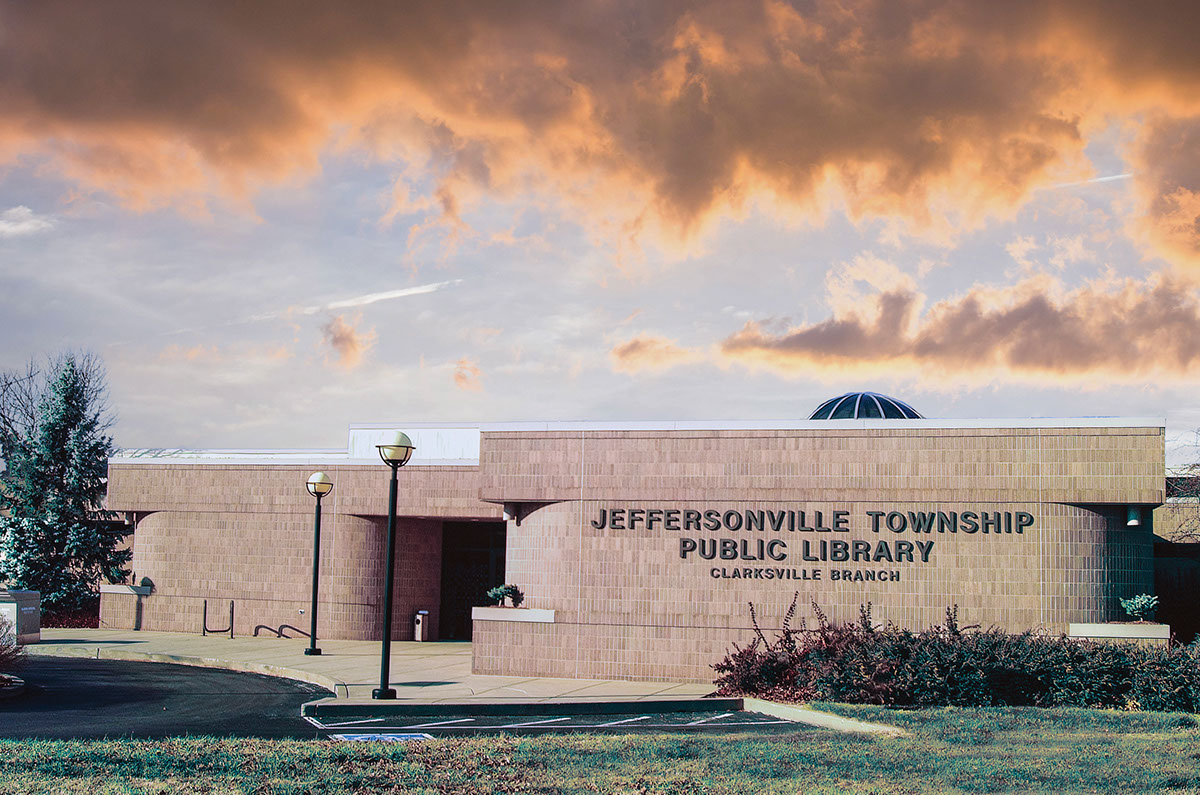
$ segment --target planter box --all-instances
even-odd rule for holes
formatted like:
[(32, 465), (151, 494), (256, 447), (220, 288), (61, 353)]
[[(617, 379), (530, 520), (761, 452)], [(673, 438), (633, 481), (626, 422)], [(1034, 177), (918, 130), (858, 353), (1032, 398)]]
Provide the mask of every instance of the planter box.
[(531, 623), (555, 623), (555, 610), (545, 609), (499, 607), (472, 607), (472, 621), (493, 621)]
[(152, 586), (148, 585), (142, 586), (118, 584), (101, 584), (99, 588), (100, 594), (100, 628), (138, 631), (142, 629), (143, 602), (152, 592)]
[(108, 593), (121, 594), (132, 594), (142, 596), (147, 596), (151, 594), (152, 590), (152, 586), (145, 586), (101, 584), (98, 591), (102, 594)]
[(1069, 627), (1068, 637), (1079, 639), (1113, 642), (1132, 642), (1141, 645), (1167, 645), (1170, 637), (1170, 626), (1166, 624), (1148, 623), (1071, 623)]

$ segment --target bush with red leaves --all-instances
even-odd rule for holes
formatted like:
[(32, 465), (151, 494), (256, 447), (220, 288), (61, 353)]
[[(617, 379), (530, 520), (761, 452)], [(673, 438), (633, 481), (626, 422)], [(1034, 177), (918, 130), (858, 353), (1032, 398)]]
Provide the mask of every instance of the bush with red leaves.
[(720, 695), (746, 695), (791, 702), (826, 701), (903, 706), (1072, 706), (1194, 712), (1200, 710), (1200, 641), (1187, 646), (1141, 647), (1131, 644), (1092, 643), (1028, 632), (1013, 635), (996, 628), (978, 632), (976, 627), (958, 627), (957, 606), (947, 608), (945, 624), (918, 633), (889, 624), (877, 626), (871, 620), (871, 604), (862, 605), (858, 622), (832, 626), (817, 604), (812, 604), (818, 627), (792, 629), (797, 594), (774, 640), (768, 640), (760, 628), (751, 603), (751, 618), (757, 635), (747, 647), (734, 646), (722, 661), (713, 666)]
[(71, 610), (47, 610), (43, 612), (41, 619), (41, 628), (65, 628), (74, 629), (99, 627), (99, 600), (82, 608)]

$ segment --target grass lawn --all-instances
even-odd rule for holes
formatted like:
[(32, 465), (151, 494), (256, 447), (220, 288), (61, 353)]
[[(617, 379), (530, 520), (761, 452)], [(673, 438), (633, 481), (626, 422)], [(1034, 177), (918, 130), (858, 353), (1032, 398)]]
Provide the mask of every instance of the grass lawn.
[(1000, 792), (1200, 792), (1200, 729), (1194, 716), (1158, 713), (1122, 713), (1069, 709), (934, 709), (909, 712), (839, 705), (820, 705), (842, 715), (905, 727), (909, 737), (860, 736), (813, 730), (783, 735), (585, 735), (449, 739), (403, 744), (207, 739), (84, 742), (0, 741), (0, 793), (324, 793), (365, 792), (492, 793), (523, 792), (685, 793)]

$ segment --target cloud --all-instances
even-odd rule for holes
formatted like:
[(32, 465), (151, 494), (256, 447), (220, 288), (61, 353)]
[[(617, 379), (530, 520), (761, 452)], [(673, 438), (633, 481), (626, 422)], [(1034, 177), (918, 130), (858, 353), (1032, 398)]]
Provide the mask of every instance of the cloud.
[(1006, 245), (1005, 250), (1020, 267), (1024, 271), (1034, 271), (1034, 263), (1030, 255), (1039, 248), (1038, 244), (1031, 236), (1019, 236)]
[(1003, 374), (1037, 380), (1097, 376), (1118, 381), (1156, 376), (1171, 380), (1195, 379), (1200, 357), (1200, 294), (1161, 275), (1146, 283), (1131, 282), (1095, 283), (1068, 292), (1049, 289), (1045, 280), (1030, 280), (1006, 289), (977, 288), (919, 311), (924, 296), (906, 288), (878, 294), (874, 299), (875, 311), (870, 319), (842, 312), (822, 321), (772, 333), (753, 321), (720, 343), (720, 353), (734, 362), (796, 376), (874, 375), (884, 377), (925, 375), (954, 378), (961, 374)]
[(433, 293), (450, 286), (456, 286), (462, 283), (462, 278), (445, 281), (365, 294), (320, 305), (292, 307), (283, 311), (277, 311), (254, 315), (248, 320), (255, 321), (278, 319), (298, 314), (303, 315), (313, 315), (321, 312), (365, 306), (380, 302), (418, 295)]
[(465, 391), (482, 391), (481, 371), (475, 362), (466, 356), (456, 361), (453, 378), (456, 387)]
[(218, 362), (223, 361), (226, 357), (219, 347), (215, 345), (206, 345), (200, 344), (188, 347), (172, 344), (160, 351), (159, 360), (165, 362)]
[(1070, 237), (1052, 237), (1048, 242), (1054, 252), (1047, 262), (1062, 271), (1067, 265), (1088, 261), (1097, 261), (1096, 253), (1088, 249), (1083, 234)]
[(1130, 179), (1133, 175), (1129, 173), (1118, 174), (1096, 177), (1084, 180), (1062, 183), (1046, 186), (1047, 189), (1058, 189), (1106, 183)]
[(701, 353), (678, 346), (676, 341), (647, 334), (641, 334), (617, 345), (610, 352), (615, 370), (632, 374), (645, 370), (661, 371), (677, 366), (698, 361), (704, 358)]
[(1200, 116), (1179, 119), (1159, 118), (1147, 125), (1135, 155), (1138, 170), (1137, 193), (1145, 211), (1137, 229), (1168, 258), (1200, 269)]
[(401, 4), (366, 1), (351, 15), (319, 1), (171, 4), (144, 0), (106, 6), (49, 1), (6, 5), (0, 16), (1, 164), (32, 157), (85, 190), (103, 191), (140, 210), (171, 205), (197, 214), (215, 195), (244, 204), (260, 186), (309, 178), (327, 151), (362, 153), (388, 164), (417, 165), (436, 179), (420, 196), (402, 174), (388, 218), (415, 211), (436, 216), (411, 224), (414, 235), (438, 226), (458, 236), (466, 210), (483, 195), (503, 199), (539, 194), (586, 221), (624, 261), (647, 238), (681, 250), (718, 220), (757, 206), (815, 218), (843, 207), (854, 218), (887, 217), (916, 232), (951, 237), (994, 216), (1010, 216), (1038, 187), (1090, 179), (1084, 148), (1090, 136), (1114, 119), (1154, 114), (1131, 171), (1148, 218), (1147, 241), (1171, 257), (1194, 265), (1195, 179), (1176, 172), (1200, 106), (1200, 62), (1193, 53), (1200, 12), (1192, 0), (1154, 3), (933, 0), (820, 0), (798, 7), (780, 0), (621, 3), (581, 0), (567, 13), (541, 2)]
[(54, 224), (49, 218), (35, 214), (31, 209), (25, 206), (17, 206), (0, 213), (0, 239), (6, 239), (19, 237), (47, 231), (53, 228)]
[[(147, 377), (158, 380), (184, 378), (207, 389), (220, 385), (260, 385), (281, 377), (294, 354), (290, 349), (281, 345), (241, 343), (227, 345), (209, 344), (198, 344), (190, 346), (168, 345), (160, 350), (157, 357), (139, 359), (133, 366), (137, 368), (149, 368)], [(202, 399), (194, 389), (188, 393), (190, 398)]]
[(463, 279), (452, 280), (363, 295), (330, 303), (324, 308), (329, 310), (364, 306), (383, 301), (435, 292), (445, 287), (461, 284)]
[(473, 327), (465, 327), (459, 332), (459, 336), (478, 348), (487, 345), (504, 332), (504, 329), (496, 327), (478, 326)]
[(330, 347), (335, 357), (334, 364), (348, 370), (356, 368), (376, 341), (376, 333), (373, 329), (362, 333), (354, 327), (361, 321), (361, 316), (357, 316), (350, 322), (346, 322), (340, 314), (322, 326), (323, 342)]

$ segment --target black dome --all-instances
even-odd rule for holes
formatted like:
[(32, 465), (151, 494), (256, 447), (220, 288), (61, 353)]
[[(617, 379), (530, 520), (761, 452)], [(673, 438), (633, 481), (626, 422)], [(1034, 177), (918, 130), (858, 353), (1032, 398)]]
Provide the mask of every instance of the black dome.
[(895, 398), (872, 392), (851, 392), (823, 402), (810, 416), (809, 420), (886, 418), (890, 419), (923, 419), (923, 416), (906, 403)]

